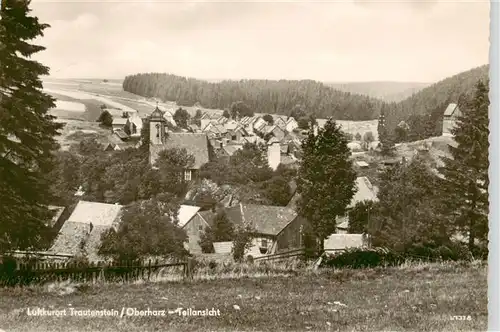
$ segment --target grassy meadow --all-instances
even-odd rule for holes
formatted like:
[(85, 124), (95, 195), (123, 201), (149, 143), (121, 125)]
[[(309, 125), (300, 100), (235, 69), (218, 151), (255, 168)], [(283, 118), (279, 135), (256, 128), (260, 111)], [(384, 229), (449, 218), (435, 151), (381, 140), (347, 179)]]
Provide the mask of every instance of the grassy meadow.
[[(161, 278), (152, 282), (138, 282), (131, 284), (95, 284), (89, 285), (57, 284), (11, 289), (0, 289), (0, 327), (10, 332), (51, 331), (230, 331), (444, 331), (483, 331), (487, 329), (487, 266), (480, 262), (468, 263), (409, 264), (400, 267), (359, 270), (301, 270), (261, 273), (252, 276), (251, 269), (235, 269), (224, 278), (214, 278), (199, 270), (191, 281), (167, 281)], [(86, 317), (68, 316), (64, 317), (28, 316), (26, 310), (28, 308), (43, 307), (48, 310), (69, 308), (82, 309), (114, 309), (121, 313), (122, 307), (144, 310), (174, 310), (178, 308), (191, 308), (195, 310), (218, 309), (221, 316), (203, 317), (183, 317), (176, 313), (160, 317)], [(452, 316), (465, 316), (466, 320), (461, 320)]]

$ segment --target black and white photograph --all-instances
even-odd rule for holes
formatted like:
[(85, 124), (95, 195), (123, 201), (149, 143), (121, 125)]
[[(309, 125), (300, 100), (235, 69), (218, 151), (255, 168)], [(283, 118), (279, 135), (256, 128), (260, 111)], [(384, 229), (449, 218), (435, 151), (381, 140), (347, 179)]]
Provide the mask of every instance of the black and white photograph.
[(0, 332), (291, 331), (484, 331), (488, 328), (488, 253), (492, 250), (489, 234), (490, 142), (490, 1), (433, 0), (425, 1), (354, 0), (330, 1), (168, 1), (0, 0)]

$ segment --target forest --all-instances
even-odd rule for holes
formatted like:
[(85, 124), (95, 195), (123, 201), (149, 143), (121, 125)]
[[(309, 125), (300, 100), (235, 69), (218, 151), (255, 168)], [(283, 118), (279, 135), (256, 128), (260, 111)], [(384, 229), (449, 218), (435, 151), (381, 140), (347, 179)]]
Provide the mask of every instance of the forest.
[(369, 97), (336, 90), (320, 82), (309, 80), (294, 81), (290, 80), (256, 80), (222, 81), (218, 83), (211, 83), (206, 81), (167, 74), (152, 73), (127, 76), (122, 84), (124, 90), (141, 96), (159, 98), (165, 101), (174, 101), (181, 106), (192, 106), (199, 102), (204, 108), (221, 109), (226, 109), (234, 102), (242, 101), (251, 108), (254, 112), (289, 115), (293, 107), (299, 105), (309, 113), (318, 118), (325, 118), (332, 117), (339, 120), (348, 120), (359, 121), (376, 119), (378, 115), (383, 102)]
[(388, 103), (378, 99), (362, 95), (337, 90), (326, 84), (311, 80), (294, 81), (290, 80), (256, 80), (224, 81), (213, 83), (207, 81), (168, 74), (154, 73), (145, 73), (126, 76), (123, 85), (124, 90), (141, 96), (176, 102), (179, 106), (191, 106), (198, 104), (205, 108), (226, 109), (236, 102), (242, 102), (255, 112), (260, 113), (289, 115), (298, 104), (306, 113), (318, 118), (332, 117), (337, 120), (363, 121), (376, 119), (382, 111), (385, 115), (386, 126), (389, 133), (393, 133), (400, 122), (405, 121), (409, 126), (409, 137), (413, 140), (441, 135), (442, 116), (449, 103), (457, 103), (461, 95), (473, 91), (474, 84), (479, 80), (488, 80), (489, 65), (484, 65), (442, 80), (427, 87), (398, 103)]

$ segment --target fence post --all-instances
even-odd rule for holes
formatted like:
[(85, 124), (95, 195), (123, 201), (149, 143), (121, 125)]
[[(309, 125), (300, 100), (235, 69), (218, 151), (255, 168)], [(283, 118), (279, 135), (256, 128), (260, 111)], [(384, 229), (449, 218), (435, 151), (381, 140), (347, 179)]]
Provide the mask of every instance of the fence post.
[(193, 270), (192, 272), (193, 266), (193, 259), (190, 257), (188, 257), (186, 262), (185, 265), (185, 278), (188, 279), (192, 279), (193, 275)]
[(151, 259), (149, 259), (148, 264), (148, 281), (150, 280), (151, 274)]

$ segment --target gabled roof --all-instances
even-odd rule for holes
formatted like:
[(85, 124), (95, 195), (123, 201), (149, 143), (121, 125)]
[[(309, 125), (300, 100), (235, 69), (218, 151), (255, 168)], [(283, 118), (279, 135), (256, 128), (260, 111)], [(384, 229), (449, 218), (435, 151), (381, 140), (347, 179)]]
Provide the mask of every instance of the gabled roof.
[(227, 133), (227, 128), (223, 125), (217, 124), (213, 127), (220, 133), (223, 134)]
[(153, 120), (157, 120), (159, 121), (163, 119), (165, 115), (166, 112), (161, 111), (157, 106), (154, 111), (150, 114), (149, 118)]
[(201, 217), (209, 226), (213, 226), (213, 220), (216, 214), (216, 213), (210, 210), (207, 210), (203, 211), (199, 211), (198, 213)]
[(275, 137), (271, 137), (267, 143), (269, 145), (276, 143), (280, 143), (280, 141)]
[(236, 129), (239, 125), (238, 122), (234, 121), (235, 120), (231, 120), (224, 123), (224, 128), (225, 126), (226, 130), (232, 130)]
[(128, 118), (116, 117), (118, 118), (113, 118), (112, 125), (126, 125), (128, 121)]
[(211, 118), (209, 114), (206, 112), (204, 112), (201, 117), (200, 119), (209, 119)]
[(195, 131), (200, 130), (200, 127), (198, 125), (194, 124), (190, 124), (188, 127), (192, 130)]
[(182, 228), (183, 227), (197, 214), (201, 207), (197, 206), (185, 205), (180, 205), (180, 207), (178, 213), (178, 226)]
[(198, 169), (203, 165), (209, 162), (209, 143), (207, 135), (204, 133), (177, 133), (169, 132), (164, 144), (154, 145), (150, 145), (150, 159), (151, 163), (154, 163), (158, 157), (159, 153), (164, 150), (175, 148), (182, 149), (186, 149), (187, 153), (193, 155), (195, 159), (195, 164), (190, 168), (194, 169)]
[(450, 103), (446, 109), (444, 113), (444, 116), (450, 116), (454, 114), (456, 110), (458, 110), (458, 105), (455, 103)]
[(72, 214), (68, 219), (69, 222), (91, 224), (99, 226), (111, 226), (118, 217), (123, 205), (83, 201), (84, 200), (79, 201)]
[(114, 134), (119, 138), (122, 140), (129, 138), (129, 136), (126, 132), (121, 129), (118, 129), (114, 131)]
[(367, 162), (363, 161), (357, 161), (355, 162), (358, 167), (369, 167), (369, 164)]
[(249, 136), (243, 137), (244, 140), (250, 143), (265, 143), (265, 141), (261, 138), (259, 136), (253, 135), (255, 136)]
[(230, 145), (226, 145), (222, 148), (227, 154), (227, 155), (231, 156), (237, 151), (242, 149), (243, 147), (242, 145), (228, 144)]
[(378, 201), (377, 194), (377, 188), (373, 186), (367, 177), (358, 177), (356, 180), (357, 191), (351, 200), (350, 204), (349, 204), (348, 208), (354, 207), (355, 204), (359, 202), (368, 200), (371, 201)]
[(233, 207), (226, 209), (226, 214), (231, 222), (238, 224), (245, 222), (251, 225), (257, 233), (268, 235), (277, 235), (292, 221), (297, 217), (297, 213), (293, 210), (289, 208), (280, 206), (259, 205), (251, 204), (243, 204), (241, 203)]

